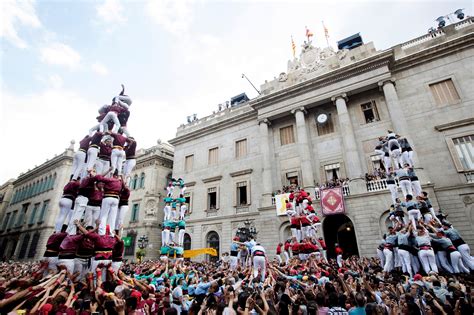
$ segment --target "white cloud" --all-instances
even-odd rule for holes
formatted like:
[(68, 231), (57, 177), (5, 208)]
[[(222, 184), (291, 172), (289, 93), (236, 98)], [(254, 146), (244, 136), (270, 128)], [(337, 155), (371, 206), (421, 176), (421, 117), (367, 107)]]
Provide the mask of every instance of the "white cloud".
[(34, 28), (38, 28), (41, 27), (41, 23), (36, 13), (35, 6), (34, 8), (35, 1), (31, 0), (18, 1), (16, 0), (2, 0), (0, 6), (0, 18), (2, 21), (0, 24), (0, 37), (4, 37), (8, 41), (18, 47), (23, 49), (28, 47), (27, 42), (18, 36), (18, 24)]
[(96, 8), (97, 15), (101, 23), (105, 25), (108, 32), (111, 32), (114, 28), (114, 27), (127, 21), (127, 19), (124, 12), (124, 8), (122, 4), (121, 4), (119, 0), (104, 0), (102, 4), (99, 4)]
[[(5, 145), (11, 148), (18, 148), (18, 144), (28, 144), (28, 150), (35, 154), (14, 154), (3, 157), (2, 163), (10, 166), (0, 168), (0, 182), (15, 177), (36, 165), (40, 165), (69, 146), (70, 140), (74, 139), (78, 142), (96, 122), (95, 117), (99, 101), (86, 99), (83, 95), (63, 88), (49, 89), (33, 94), (16, 94), (6, 91), (2, 88), (0, 123), (0, 134), (11, 134), (11, 130), (15, 130), (15, 136), (3, 139)], [(31, 141), (31, 137), (36, 137), (42, 141)], [(19, 128), (19, 122), (28, 128)]]
[(63, 81), (62, 77), (56, 74), (55, 74), (48, 76), (48, 82), (52, 88), (56, 89), (60, 89), (63, 85)]
[(96, 73), (102, 76), (104, 76), (108, 75), (109, 71), (108, 71), (107, 67), (106, 67), (102, 64), (98, 62), (91, 64), (91, 66), (92, 70)]
[(81, 57), (79, 53), (69, 46), (61, 43), (53, 43), (40, 49), (40, 57), (42, 61), (48, 64), (64, 66), (72, 69), (76, 69), (80, 65)]
[(152, 19), (156, 23), (161, 26), (166, 30), (176, 35), (185, 32), (188, 28), (192, 21), (192, 14), (191, 5), (192, 1), (186, 0), (179, 1), (171, 0), (149, 0), (145, 6), (145, 11)]

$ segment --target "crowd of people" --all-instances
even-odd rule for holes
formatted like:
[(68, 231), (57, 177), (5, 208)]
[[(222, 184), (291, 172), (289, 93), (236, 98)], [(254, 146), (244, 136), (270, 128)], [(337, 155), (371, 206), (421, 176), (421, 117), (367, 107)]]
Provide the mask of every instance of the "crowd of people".
[(385, 179), (387, 178), (387, 174), (386, 173), (383, 169), (379, 168), (375, 168), (372, 173), (366, 173), (364, 177), (367, 183), (371, 181)]
[(189, 314), (384, 314), (472, 314), (472, 277), (459, 275), (437, 274), (423, 276), (417, 273), (411, 279), (400, 272), (395, 271), (388, 274), (384, 272), (377, 258), (365, 258), (351, 257), (342, 260), (341, 268), (334, 259), (325, 260), (312, 256), (303, 261), (294, 255), (287, 264), (267, 261), (267, 270), (261, 279), (261, 270), (255, 275), (250, 266), (239, 266), (232, 270), (227, 262), (221, 260), (216, 263), (203, 263), (187, 261), (147, 261), (140, 263), (124, 263), (118, 272), (110, 268), (106, 270), (105, 277), (98, 277), (95, 281), (91, 272), (82, 280), (78, 280), (78, 274), (69, 274), (65, 269), (44, 276), (46, 266), (40, 262), (31, 263), (9, 262), (0, 264), (0, 314), (164, 314), (168, 315)]

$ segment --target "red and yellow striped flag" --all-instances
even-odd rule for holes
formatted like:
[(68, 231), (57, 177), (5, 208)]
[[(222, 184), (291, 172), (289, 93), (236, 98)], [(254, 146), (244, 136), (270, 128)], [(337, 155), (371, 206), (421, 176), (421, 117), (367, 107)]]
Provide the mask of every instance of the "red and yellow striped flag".
[(291, 37), (291, 43), (293, 55), (294, 59), (295, 58), (296, 48), (296, 46), (292, 36)]
[(305, 27), (306, 29), (306, 36), (309, 42), (310, 38), (311, 36), (312, 38), (313, 34), (307, 27)]

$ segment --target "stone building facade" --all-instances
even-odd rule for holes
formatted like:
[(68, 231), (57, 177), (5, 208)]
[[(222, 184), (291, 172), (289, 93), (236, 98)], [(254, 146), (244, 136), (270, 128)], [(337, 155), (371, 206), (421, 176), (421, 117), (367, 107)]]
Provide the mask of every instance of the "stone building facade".
[(346, 215), (324, 217), (321, 231), (330, 247), (338, 240), (348, 253), (373, 256), (378, 241), (385, 231), (390, 195), (383, 180), (366, 183), (363, 175), (381, 166), (373, 151), (378, 136), (385, 136), (389, 128), (408, 138), (415, 151), (415, 168), (423, 187), (429, 194), (435, 208), (441, 208), (470, 245), (474, 245), (473, 215), (474, 193), (474, 111), (474, 48), (474, 23), (472, 17), (427, 35), (421, 36), (383, 51), (376, 50), (372, 42), (353, 49), (334, 52), (331, 48), (320, 49), (307, 44), (299, 58), (288, 62), (288, 71), (261, 86), (262, 95), (244, 104), (226, 109), (179, 127), (175, 138), (169, 142), (175, 147), (173, 176), (186, 179), (191, 212), (186, 224), (193, 249), (214, 245), (221, 251), (228, 251), (231, 239), (237, 229), (246, 223), (257, 227), (260, 242), (273, 254), (278, 242), (287, 239), (289, 231), (286, 217), (277, 217), (271, 194), (292, 181), (314, 194), (314, 186), (335, 177), (351, 179), (345, 188)]
[[(43, 255), (47, 239), (54, 230), (54, 223), (59, 211), (58, 205), (64, 185), (69, 181), (74, 152), (74, 141), (71, 146), (61, 154), (25, 173), (20, 175), (17, 179), (9, 181), (0, 187), (0, 193), (3, 197), (0, 207), (0, 247), (1, 259), (30, 260), (40, 259)], [(164, 205), (162, 199), (167, 180), (172, 175), (173, 149), (169, 144), (159, 142), (157, 145), (147, 149), (137, 150), (137, 164), (132, 174), (130, 185), (131, 191), (129, 213), (125, 216), (124, 231), (123, 235), (132, 237), (132, 246), (126, 250), (125, 259), (134, 259), (137, 248), (137, 236), (147, 235), (149, 239), (147, 258), (158, 258), (157, 250), (161, 244), (161, 232), (160, 225), (163, 215), (158, 209), (162, 209)]]

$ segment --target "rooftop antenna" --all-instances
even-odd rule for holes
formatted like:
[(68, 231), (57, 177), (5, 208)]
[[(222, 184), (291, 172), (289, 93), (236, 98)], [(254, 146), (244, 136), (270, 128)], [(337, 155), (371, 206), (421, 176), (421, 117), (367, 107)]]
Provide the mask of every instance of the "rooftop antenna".
[(245, 78), (257, 92), (260, 96), (261, 94), (261, 93), (248, 78), (243, 72), (242, 77), (243, 78)]

